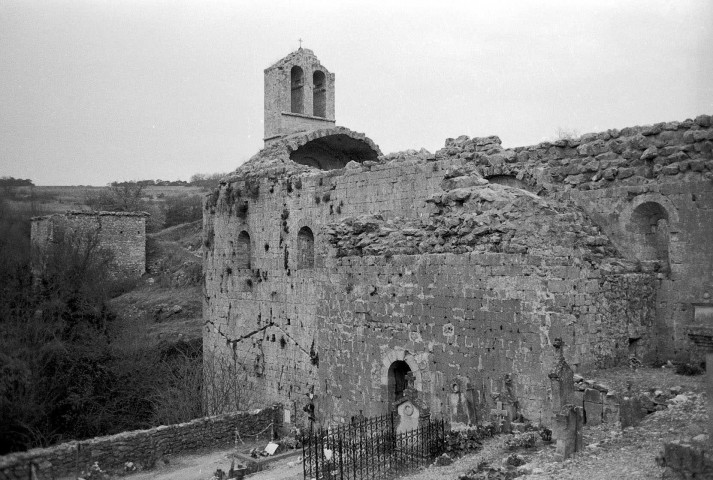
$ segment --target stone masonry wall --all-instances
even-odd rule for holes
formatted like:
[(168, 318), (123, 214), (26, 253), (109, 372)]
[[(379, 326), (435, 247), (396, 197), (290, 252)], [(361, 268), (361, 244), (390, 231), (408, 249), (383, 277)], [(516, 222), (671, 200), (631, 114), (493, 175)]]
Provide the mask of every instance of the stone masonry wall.
[[(324, 284), (329, 281), (334, 255), (329, 246), (323, 225), (340, 218), (366, 212), (379, 212), (385, 215), (426, 216), (431, 208), (423, 202), (423, 195), (440, 191), (439, 183), (443, 174), (430, 165), (418, 165), (413, 162), (380, 165), (370, 162), (372, 166), (297, 176), (285, 175), (284, 167), (268, 171), (265, 177), (238, 181), (223, 187), (207, 200), (204, 222), (205, 247), (204, 361), (212, 361), (214, 352), (241, 365), (247, 391), (253, 391), (255, 398), (278, 399), (286, 404), (297, 402), (293, 409), (299, 417), (308, 392), (322, 389), (324, 382), (318, 375), (321, 355), (318, 327), (315, 321), (318, 303)], [(314, 234), (314, 268), (297, 269), (298, 233), (306, 225)], [(239, 269), (235, 253), (238, 237), (243, 230), (249, 234), (251, 245), (251, 269)]]
[(87, 471), (95, 461), (104, 470), (123, 470), (125, 462), (132, 462), (146, 468), (165, 455), (187, 452), (210, 447), (228, 447), (233, 445), (236, 428), (243, 437), (265, 430), (261, 438), (269, 438), (271, 431), (269, 425), (275, 422), (277, 429), (282, 418), (279, 405), (257, 411), (235, 413), (213, 417), (206, 417), (180, 424), (159, 427), (147, 430), (125, 432), (115, 435), (65, 443), (51, 447), (13, 454), (0, 457), (0, 480), (22, 480), (30, 478), (30, 468), (34, 464), (38, 480), (47, 480), (73, 476), (82, 471)]
[(349, 257), (340, 259), (320, 298), (317, 319), (320, 336), (320, 356), (327, 359), (320, 367), (320, 377), (330, 379), (316, 405), (321, 414), (336, 421), (345, 421), (344, 413), (364, 408), (370, 412), (388, 412), (387, 377), (391, 351), (400, 351), (417, 376), (417, 388), (424, 394), (433, 414), (464, 422), (460, 407), (450, 399), (451, 385), (457, 382), (475, 406), (476, 414), (483, 421), (494, 404), (492, 393), (503, 391), (505, 374), (510, 375), (520, 410), (528, 419), (548, 421), (550, 409), (546, 374), (551, 365), (551, 342), (556, 336), (565, 340), (568, 361), (577, 368), (587, 365), (609, 366), (627, 357), (628, 338), (633, 335), (643, 336), (651, 327), (655, 286), (650, 275), (606, 273), (570, 259), (528, 255), (470, 253), (462, 254), (397, 255), (386, 261), (381, 257)]
[(504, 175), (513, 177), (541, 195), (567, 195), (585, 210), (627, 258), (640, 259), (640, 242), (632, 233), (634, 210), (643, 203), (651, 202), (661, 206), (668, 218), (665, 230), (667, 238), (668, 270), (659, 272), (656, 331), (659, 342), (655, 351), (658, 360), (687, 359), (693, 349), (682, 329), (693, 322), (694, 305), (713, 305), (713, 245), (710, 240), (713, 235), (713, 128), (710, 115), (701, 115), (696, 118), (589, 134), (576, 138), (511, 149), (502, 149), (498, 137), (448, 139), (444, 148), (435, 153), (434, 158), (455, 158), (465, 160), (464, 166), (486, 177)]
[(78, 241), (86, 241), (88, 237), (96, 235), (100, 247), (112, 255), (112, 263), (116, 272), (138, 277), (145, 273), (146, 267), (146, 253), (145, 249), (146, 235), (146, 214), (129, 212), (66, 212), (68, 213), (32, 218), (31, 234), (32, 244), (36, 247), (36, 251), (39, 256), (38, 261), (46, 254), (47, 249), (51, 244), (67, 240)]
[[(286, 403), (298, 419), (309, 393), (314, 393), (320, 422), (345, 421), (360, 408), (373, 415), (388, 407), (387, 367), (396, 360), (406, 361), (417, 374), (417, 387), (442, 415), (459, 415), (447, 388), (457, 378), (462, 392), (481, 407), (506, 388), (504, 376), (510, 374), (512, 393), (522, 411), (534, 418), (546, 418), (545, 345), (556, 335), (565, 338), (568, 360), (577, 367), (610, 365), (633, 353), (639, 356), (685, 354), (685, 340), (679, 336), (680, 326), (688, 323), (692, 300), (705, 303), (713, 288), (710, 241), (712, 164), (710, 116), (694, 120), (587, 135), (580, 139), (509, 150), (502, 149), (498, 137), (450, 139), (439, 153), (407, 151), (325, 172), (292, 163), (275, 145), (269, 156), (257, 156), (206, 199), (204, 220), (205, 252), (204, 353), (229, 359), (239, 367), (247, 389), (257, 398)], [(641, 204), (659, 202), (666, 219), (653, 227), (666, 230), (667, 259), (639, 260), (633, 234), (627, 223)], [(365, 217), (379, 218), (380, 229), (343, 247), (334, 243), (335, 227)], [(532, 193), (539, 212), (535, 222), (526, 210), (514, 209), (498, 195), (519, 184)], [(314, 233), (314, 267), (298, 268), (298, 232), (305, 226)], [(251, 269), (236, 268), (235, 243), (242, 231), (250, 235)], [(483, 176), (506, 186), (488, 186)], [(528, 200), (519, 192), (512, 205)], [(477, 198), (469, 211), (457, 210)], [(491, 202), (500, 205), (493, 215)]]

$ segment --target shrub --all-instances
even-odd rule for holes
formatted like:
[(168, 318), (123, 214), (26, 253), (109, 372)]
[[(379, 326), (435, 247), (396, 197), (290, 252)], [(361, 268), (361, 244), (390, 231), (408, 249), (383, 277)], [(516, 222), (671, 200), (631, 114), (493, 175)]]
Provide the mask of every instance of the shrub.
[(167, 197), (165, 201), (165, 217), (164, 228), (185, 223), (193, 222), (202, 218), (202, 210), (201, 206), (202, 200), (201, 196), (197, 195), (189, 196), (175, 196)]
[(704, 373), (704, 369), (701, 366), (689, 363), (683, 363), (676, 365), (675, 373), (679, 375), (692, 376), (702, 375)]

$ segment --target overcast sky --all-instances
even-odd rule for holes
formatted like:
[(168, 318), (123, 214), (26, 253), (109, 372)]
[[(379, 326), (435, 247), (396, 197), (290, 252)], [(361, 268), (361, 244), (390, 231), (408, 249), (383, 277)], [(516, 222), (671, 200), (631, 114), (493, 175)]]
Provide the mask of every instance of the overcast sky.
[(115, 180), (150, 179), (187, 179), (194, 173), (230, 172), (260, 149), (263, 142), (263, 69), (298, 47), (299, 37), (336, 76), (336, 124), (366, 133), (385, 153), (412, 148), (439, 149), (447, 137), (499, 135), (505, 146), (529, 145), (553, 137), (559, 127), (583, 133), (713, 114), (713, 4), (710, 0), (582, 1), (339, 1), (272, 1), (268, 2), (145, 0), (0, 0), (0, 174), (32, 179), (38, 185), (102, 185)]

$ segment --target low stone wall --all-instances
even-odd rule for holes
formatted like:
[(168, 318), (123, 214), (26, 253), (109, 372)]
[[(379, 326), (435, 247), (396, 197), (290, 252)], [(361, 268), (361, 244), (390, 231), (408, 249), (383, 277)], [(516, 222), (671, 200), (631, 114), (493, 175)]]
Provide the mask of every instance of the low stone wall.
[(236, 428), (242, 437), (253, 435), (264, 430), (263, 436), (270, 436), (270, 424), (274, 422), (277, 429), (281, 421), (281, 410), (279, 405), (260, 410), (234, 413), (197, 419), (189, 422), (143, 430), (125, 432), (111, 436), (99, 437), (81, 441), (74, 441), (47, 448), (36, 449), (0, 457), (0, 480), (22, 480), (35, 477), (29, 476), (33, 466), (38, 480), (55, 479), (72, 476), (88, 469), (96, 461), (103, 470), (122, 469), (127, 461), (146, 468), (150, 467), (164, 455), (182, 453), (210, 447), (228, 447), (233, 445)]

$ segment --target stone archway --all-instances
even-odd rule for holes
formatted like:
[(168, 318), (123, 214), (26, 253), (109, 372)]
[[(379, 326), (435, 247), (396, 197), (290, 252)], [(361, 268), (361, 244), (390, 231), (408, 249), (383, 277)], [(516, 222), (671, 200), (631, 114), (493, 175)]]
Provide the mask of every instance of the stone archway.
[(414, 387), (416, 391), (425, 394), (430, 393), (430, 378), (427, 368), (428, 363), (427, 360), (428, 354), (413, 354), (404, 349), (399, 348), (390, 350), (383, 355), (381, 369), (381, 382), (382, 400), (387, 406), (388, 411), (391, 407), (391, 403), (395, 394), (395, 382), (397, 374), (403, 375), (410, 371), (414, 376)]
[(406, 375), (411, 372), (411, 367), (404, 361), (398, 360), (393, 362), (389, 368), (388, 377), (388, 399), (389, 403), (393, 403), (403, 397), (407, 386), (407, 380)]

